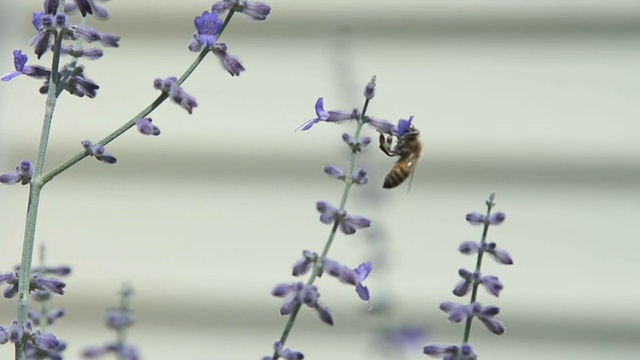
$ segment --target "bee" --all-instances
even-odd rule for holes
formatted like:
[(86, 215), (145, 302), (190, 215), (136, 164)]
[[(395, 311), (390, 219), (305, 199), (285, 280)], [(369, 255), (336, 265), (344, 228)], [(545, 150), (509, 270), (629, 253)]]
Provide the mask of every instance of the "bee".
[(390, 189), (398, 186), (407, 179), (407, 177), (412, 176), (421, 153), (422, 145), (418, 139), (420, 131), (412, 125), (400, 136), (396, 136), (397, 142), (394, 148), (391, 147), (394, 135), (385, 136), (381, 131), (379, 137), (380, 149), (387, 155), (391, 157), (398, 156), (399, 158), (393, 167), (386, 176), (383, 184), (383, 188)]

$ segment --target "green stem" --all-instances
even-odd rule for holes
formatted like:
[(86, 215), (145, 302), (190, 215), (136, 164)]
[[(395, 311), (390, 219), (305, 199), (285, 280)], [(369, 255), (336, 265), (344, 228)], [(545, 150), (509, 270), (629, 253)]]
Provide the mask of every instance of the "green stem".
[[(322, 269), (324, 261), (330, 249), (338, 229), (341, 219), (336, 219), (334, 222), (322, 252), (320, 256), (316, 262), (307, 282), (307, 285), (312, 285), (317, 278)], [(339, 207), (340, 213), (344, 210), (350, 190), (353, 184), (352, 175), (355, 168), (356, 158), (358, 150), (354, 148), (351, 153), (347, 175)], [(283, 347), (293, 327), (298, 314), (302, 305), (298, 300), (291, 314), (280, 338), (280, 342)], [(366, 98), (362, 113), (359, 118), (354, 136), (354, 141), (358, 141), (361, 130), (364, 124), (364, 118), (370, 100)], [(271, 360), (276, 360), (280, 357), (275, 350)]]
[[(483, 232), (481, 240), (476, 264), (475, 273), (480, 273), (482, 262), (483, 256), (485, 251), (484, 246), (486, 242), (488, 231), (490, 225), (488, 220), (490, 216), (493, 205), (493, 194), (487, 202), (486, 220), (484, 224)], [(469, 341), (473, 317), (472, 316), (468, 316), (465, 323), (465, 328), (463, 338), (463, 343), (467, 343)], [(474, 303), (476, 300), (480, 283), (478, 281), (474, 281), (471, 295), (470, 304)]]
[[(51, 128), (51, 126), (56, 105), (56, 96), (60, 50), (62, 37), (56, 34), (49, 87), (45, 104), (45, 109), (44, 116), (35, 168), (30, 185), (30, 189), (27, 212), (25, 222), (25, 228), (20, 269), (19, 274), (17, 316), (18, 326), (23, 327), (27, 320), (28, 315), (31, 265), (33, 256), (34, 244), (39, 202), (41, 191), (44, 184), (41, 177), (43, 170)], [(16, 345), (15, 359), (20, 360), (25, 360), (25, 338), (23, 337)]]

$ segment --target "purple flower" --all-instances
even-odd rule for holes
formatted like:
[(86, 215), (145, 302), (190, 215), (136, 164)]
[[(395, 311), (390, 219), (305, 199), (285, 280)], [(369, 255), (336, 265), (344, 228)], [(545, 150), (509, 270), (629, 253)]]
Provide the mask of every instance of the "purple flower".
[(105, 321), (108, 327), (118, 331), (123, 329), (132, 325), (134, 321), (132, 315), (128, 311), (124, 310), (116, 309), (108, 310), (105, 319)]
[(395, 125), (385, 120), (377, 120), (369, 117), (365, 117), (365, 122), (376, 129), (378, 131), (385, 134), (392, 135), (397, 137), (401, 137), (406, 131), (412, 128), (413, 115), (408, 120), (400, 119)]
[(330, 325), (334, 325), (332, 316), (328, 309), (320, 304), (318, 301), (320, 295), (316, 286), (310, 285), (306, 285), (300, 282), (285, 284), (287, 283), (278, 284), (272, 291), (272, 295), (278, 297), (284, 297), (285, 299), (280, 308), (280, 315), (288, 315), (293, 312), (297, 304), (304, 304), (316, 310), (320, 320)]
[(64, 294), (64, 287), (66, 287), (65, 283), (55, 278), (50, 277), (46, 278), (43, 277), (39, 274), (37, 274), (32, 277), (31, 283), (32, 281), (31, 288), (34, 290), (46, 291), (62, 295)]
[(184, 91), (181, 87), (177, 85), (177, 78), (173, 77), (169, 77), (163, 80), (158, 78), (154, 80), (154, 88), (162, 91), (168, 94), (169, 97), (176, 103), (186, 110), (191, 114), (194, 107), (198, 105), (195, 98)]
[[(83, 17), (87, 14), (93, 14), (97, 18), (101, 20), (107, 20), (109, 15), (107, 9), (100, 5), (96, 4), (96, 0), (75, 0), (74, 4), (67, 2), (65, 3), (64, 12), (67, 13), (71, 13), (79, 9)], [(100, 0), (102, 3), (108, 0)]]
[(110, 154), (105, 152), (104, 146), (99, 144), (93, 144), (90, 140), (85, 140), (80, 143), (85, 149), (90, 152), (91, 156), (94, 156), (98, 160), (104, 163), (113, 164), (117, 162), (117, 160), (114, 156)]
[(371, 260), (361, 264), (354, 270), (357, 276), (356, 283), (356, 291), (358, 295), (362, 300), (366, 301), (370, 301), (370, 296), (368, 288), (361, 284), (369, 275), (373, 269)]
[(371, 221), (361, 216), (353, 215), (349, 215), (347, 214), (340, 223), (340, 228), (343, 233), (347, 235), (355, 234), (356, 230), (370, 227)]
[(63, 45), (60, 50), (62, 54), (66, 54), (76, 58), (85, 58), (91, 60), (95, 60), (101, 58), (104, 54), (103, 50), (96, 48), (82, 49), (84, 48), (76, 48), (71, 45), (67, 46)]
[(339, 221), (340, 229), (344, 234), (349, 235), (354, 234), (356, 230), (370, 227), (371, 221), (361, 216), (347, 214), (345, 210), (339, 210), (327, 202), (320, 201), (316, 203), (317, 210), (321, 213), (320, 217), (320, 221), (326, 224), (331, 224), (335, 220)]
[(334, 165), (326, 165), (324, 168), (324, 172), (332, 178), (340, 180), (344, 180), (346, 176), (343, 170), (338, 167)]
[(367, 170), (361, 168), (357, 168), (354, 172), (352, 176), (352, 180), (354, 184), (364, 185), (368, 182), (368, 178), (366, 177), (367, 173)]
[(252, 19), (260, 21), (265, 20), (270, 13), (271, 9), (270, 6), (260, 2), (256, 2), (245, 0), (223, 0), (216, 3), (212, 6), (212, 11), (220, 13), (233, 9), (231, 10), (242, 13), (246, 15)]
[(469, 255), (477, 253), (481, 248), (491, 256), (495, 260), (500, 263), (504, 265), (511, 265), (514, 263), (509, 253), (506, 251), (498, 249), (496, 243), (493, 242), (481, 244), (476, 242), (470, 241), (464, 241), (459, 247), (459, 251), (465, 255)]
[(472, 309), (472, 314), (478, 318), (485, 326), (488, 330), (494, 334), (501, 335), (505, 332), (505, 328), (503, 324), (498, 320), (493, 317), (499, 313), (499, 308), (495, 306), (482, 307), (481, 304), (476, 302), (470, 305)]
[(213, 46), (212, 51), (218, 58), (223, 68), (232, 76), (239, 76), (241, 72), (245, 71), (245, 69), (237, 57), (232, 56), (227, 53), (227, 48), (226, 44), (222, 43), (218, 43)]
[(136, 125), (139, 132), (144, 135), (150, 135), (157, 136), (161, 134), (160, 129), (156, 126), (152, 124), (152, 119), (150, 118), (143, 118), (136, 121)]
[(506, 218), (506, 214), (501, 212), (497, 212), (487, 217), (484, 215), (476, 212), (472, 212), (466, 215), (466, 220), (472, 225), (488, 224), (493, 225), (498, 225), (502, 223)]
[(347, 133), (343, 133), (342, 138), (344, 142), (348, 144), (352, 151), (359, 152), (364, 148), (371, 143), (371, 137), (361, 137), (356, 140), (353, 136)]
[(466, 295), (470, 289), (471, 285), (477, 280), (475, 274), (465, 269), (460, 268), (458, 272), (460, 276), (463, 280), (456, 285), (453, 291), (453, 294), (459, 297)]
[(314, 252), (308, 250), (304, 250), (302, 254), (304, 256), (296, 262), (293, 266), (292, 271), (292, 276), (300, 276), (306, 274), (310, 270), (317, 260), (318, 254)]
[(0, 175), (0, 183), (9, 185), (19, 183), (23, 185), (29, 184), (33, 175), (34, 170), (32, 164), (27, 160), (22, 160), (16, 167), (14, 172), (10, 172), (4, 173)]
[(278, 354), (281, 357), (287, 360), (299, 360), (304, 359), (304, 355), (300, 352), (294, 351), (288, 348), (283, 348), (282, 342), (278, 341), (277, 340), (274, 344), (274, 349)]
[(400, 119), (397, 124), (395, 129), (395, 133), (394, 135), (398, 137), (402, 136), (405, 132), (411, 128), (412, 124), (413, 116), (410, 116), (408, 120)]
[(7, 82), (16, 77), (22, 74), (35, 78), (41, 79), (42, 78), (48, 78), (50, 75), (50, 71), (40, 66), (35, 65), (31, 66), (26, 65), (29, 57), (20, 50), (14, 50), (13, 53), (14, 63), (14, 67), (16, 71), (7, 73), (2, 76), (0, 80)]
[(308, 121), (304, 123), (300, 126), (302, 131), (305, 131), (309, 129), (314, 125), (322, 121), (327, 122), (332, 122), (339, 123), (344, 121), (357, 119), (358, 115), (357, 110), (355, 110), (351, 113), (340, 111), (326, 111), (324, 108), (323, 98), (321, 97), (316, 101), (315, 108), (317, 118)]
[(499, 296), (500, 291), (504, 288), (503, 285), (498, 278), (498, 277), (491, 275), (486, 275), (488, 276), (480, 277), (479, 281), (487, 291), (491, 294), (496, 297), (500, 297)]
[(459, 323), (465, 320), (469, 314), (468, 306), (458, 304), (451, 302), (444, 302), (440, 304), (440, 309), (448, 315), (448, 320), (453, 323)]
[(492, 242), (484, 244), (485, 251), (490, 254), (492, 258), (502, 264), (507, 265), (511, 265), (514, 263), (510, 255), (507, 251), (501, 250), (497, 248), (496, 243)]
[(35, 347), (44, 350), (54, 350), (58, 351), (62, 349), (66, 348), (66, 345), (55, 337), (52, 333), (43, 332), (38, 334), (33, 337)]
[[(194, 22), (197, 32), (197, 39), (198, 43), (207, 47), (212, 47), (215, 43), (223, 21), (218, 18), (218, 14), (214, 12), (209, 13), (208, 11), (204, 11), (202, 15), (195, 18)], [(194, 38), (196, 37), (194, 34)]]
[(425, 346), (423, 352), (428, 355), (434, 357), (442, 358), (444, 360), (476, 360), (477, 356), (474, 352), (472, 346), (469, 344), (463, 344), (459, 347), (454, 345), (431, 345)]
[(328, 273), (328, 274), (337, 278), (343, 283), (347, 283), (352, 285), (356, 285), (358, 276), (356, 272), (352, 269), (336, 261), (326, 258), (325, 257), (323, 264), (323, 273)]
[(373, 76), (370, 81), (366, 86), (364, 91), (364, 95), (367, 100), (371, 100), (375, 95), (376, 76)]
[(467, 294), (472, 284), (477, 283), (482, 284), (485, 289), (491, 294), (497, 297), (499, 296), (499, 292), (504, 288), (502, 284), (497, 277), (492, 275), (482, 276), (479, 272), (473, 273), (465, 269), (460, 268), (458, 273), (463, 280), (456, 285), (453, 291), (454, 295), (461, 297)]
[(121, 40), (119, 36), (109, 33), (102, 33), (92, 28), (84, 26), (78, 25), (74, 25), (69, 28), (68, 34), (70, 38), (74, 40), (80, 38), (90, 43), (92, 42), (99, 41), (103, 46), (108, 47), (119, 47), (118, 41)]
[(364, 121), (364, 122), (368, 124), (374, 128), (378, 131), (385, 134), (392, 135), (394, 134), (394, 130), (396, 127), (395, 125), (385, 120), (379, 120), (372, 118), (368, 116), (365, 116)]

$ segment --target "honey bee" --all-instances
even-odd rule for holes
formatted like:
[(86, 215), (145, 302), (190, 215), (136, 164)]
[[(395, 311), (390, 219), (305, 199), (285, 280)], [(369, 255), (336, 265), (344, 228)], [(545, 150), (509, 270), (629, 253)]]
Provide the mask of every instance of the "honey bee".
[(420, 131), (412, 125), (400, 136), (396, 136), (397, 142), (395, 147), (391, 148), (394, 136), (392, 135), (386, 136), (381, 131), (379, 136), (380, 148), (386, 155), (391, 157), (395, 156), (399, 156), (399, 158), (393, 167), (386, 176), (383, 184), (383, 188), (390, 189), (398, 186), (407, 179), (407, 177), (412, 176), (420, 156), (422, 147), (420, 141), (418, 140)]

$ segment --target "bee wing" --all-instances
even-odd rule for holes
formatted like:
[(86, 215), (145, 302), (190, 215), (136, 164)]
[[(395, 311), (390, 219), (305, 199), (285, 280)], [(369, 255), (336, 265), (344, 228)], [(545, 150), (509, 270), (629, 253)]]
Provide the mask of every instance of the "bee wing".
[(410, 172), (409, 185), (408, 183), (407, 194), (408, 194), (411, 188), (412, 183), (416, 168), (418, 163), (419, 155), (413, 154), (408, 158), (407, 166), (407, 170), (411, 171)]

